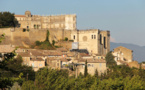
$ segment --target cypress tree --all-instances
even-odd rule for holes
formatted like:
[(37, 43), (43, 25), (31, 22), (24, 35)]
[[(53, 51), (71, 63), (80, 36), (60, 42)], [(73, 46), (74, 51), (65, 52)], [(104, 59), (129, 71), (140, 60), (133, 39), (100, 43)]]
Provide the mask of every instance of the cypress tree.
[(44, 41), (49, 41), (49, 31), (47, 30), (46, 36), (46, 40)]
[(86, 77), (88, 74), (87, 64), (87, 60), (86, 59), (85, 65), (84, 76)]

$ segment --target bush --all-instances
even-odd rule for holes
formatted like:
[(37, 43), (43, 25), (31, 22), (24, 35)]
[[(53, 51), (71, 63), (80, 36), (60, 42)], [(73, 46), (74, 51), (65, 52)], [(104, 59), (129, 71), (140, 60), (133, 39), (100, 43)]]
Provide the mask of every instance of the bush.
[(74, 42), (74, 40), (69, 40), (70, 42)]
[(41, 44), (41, 42), (39, 41), (37, 41), (35, 42), (36, 46), (40, 46)]
[(52, 43), (53, 47), (55, 44), (55, 40), (53, 40)]
[(27, 31), (25, 30), (27, 29), (23, 28), (23, 32)]
[(27, 29), (28, 32), (31, 30)]
[(65, 37), (65, 41), (68, 41), (68, 39), (69, 38)]

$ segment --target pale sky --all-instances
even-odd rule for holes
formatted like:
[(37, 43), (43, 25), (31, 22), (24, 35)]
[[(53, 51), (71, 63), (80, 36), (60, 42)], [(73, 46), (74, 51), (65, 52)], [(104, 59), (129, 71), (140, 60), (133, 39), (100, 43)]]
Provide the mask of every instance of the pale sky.
[(83, 29), (94, 29), (109, 30), (111, 33), (111, 37), (114, 42), (129, 43), (145, 46), (145, 0), (0, 0), (0, 12), (3, 11), (8, 11), (17, 14), (24, 14), (26, 10), (30, 10), (32, 14), (41, 15), (51, 15), (70, 14), (76, 14), (77, 16), (77, 28), (82, 30)]

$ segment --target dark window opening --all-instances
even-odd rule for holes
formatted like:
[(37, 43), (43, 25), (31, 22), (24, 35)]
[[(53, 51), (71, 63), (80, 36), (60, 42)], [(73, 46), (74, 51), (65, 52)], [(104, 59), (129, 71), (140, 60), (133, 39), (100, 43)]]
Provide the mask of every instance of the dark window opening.
[(106, 37), (104, 37), (104, 48), (106, 48)]
[(74, 34), (74, 38), (75, 40), (75, 36)]
[(94, 35), (94, 39), (96, 39), (96, 35)]
[(30, 26), (27, 26), (27, 30), (29, 27)]
[(93, 40), (93, 36), (92, 34), (92, 38)]
[(100, 44), (102, 44), (102, 35), (100, 35)]

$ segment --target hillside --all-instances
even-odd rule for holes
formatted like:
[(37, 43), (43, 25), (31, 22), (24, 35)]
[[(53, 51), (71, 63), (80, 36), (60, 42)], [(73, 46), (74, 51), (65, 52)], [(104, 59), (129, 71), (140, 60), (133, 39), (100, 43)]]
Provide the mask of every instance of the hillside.
[(123, 46), (132, 50), (133, 50), (133, 59), (139, 62), (145, 61), (145, 46), (140, 46), (132, 44), (120, 43), (116, 43), (110, 42), (110, 49), (111, 51), (115, 48), (119, 46)]

